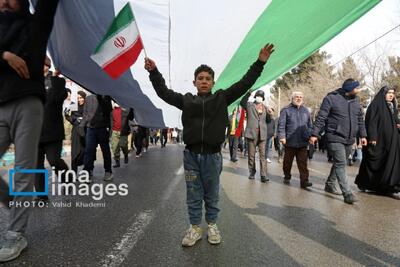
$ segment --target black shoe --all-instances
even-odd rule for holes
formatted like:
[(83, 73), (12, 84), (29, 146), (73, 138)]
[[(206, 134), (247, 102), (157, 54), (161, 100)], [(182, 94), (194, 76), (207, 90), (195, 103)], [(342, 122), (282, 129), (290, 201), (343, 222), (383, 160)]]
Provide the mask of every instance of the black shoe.
[(353, 204), (353, 203), (358, 201), (352, 193), (345, 195), (344, 198), (344, 202), (347, 204)]
[(111, 166), (114, 168), (119, 168), (120, 166), (120, 160), (115, 160), (115, 165)]
[(307, 181), (301, 184), (301, 186), (302, 189), (305, 189), (312, 186), (313, 184), (311, 182)]
[(125, 155), (124, 159), (124, 163), (127, 164), (128, 164), (129, 160), (129, 159), (128, 155)]
[(251, 180), (254, 180), (255, 178), (255, 176), (253, 175), (249, 175), (249, 177), (247, 177)]
[(235, 158), (236, 159), (231, 159), (232, 162), (237, 162), (239, 160)]
[(269, 182), (269, 178), (265, 177), (266, 176), (261, 176), (261, 182), (266, 183), (268, 180)]
[(341, 193), (337, 190), (335, 186), (333, 186), (325, 185), (324, 191), (329, 193), (337, 195), (341, 195)]
[(283, 182), (285, 184), (290, 184), (290, 178), (284, 177)]
[(400, 192), (400, 186), (398, 185), (397, 185), (393, 187), (393, 191), (397, 193)]

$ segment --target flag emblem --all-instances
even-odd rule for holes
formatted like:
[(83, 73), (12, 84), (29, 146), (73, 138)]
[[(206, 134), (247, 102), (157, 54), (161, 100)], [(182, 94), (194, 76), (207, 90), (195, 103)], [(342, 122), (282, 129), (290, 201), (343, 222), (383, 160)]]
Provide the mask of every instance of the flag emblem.
[(114, 41), (114, 45), (118, 48), (124, 48), (126, 43), (126, 39), (123, 37), (119, 37)]

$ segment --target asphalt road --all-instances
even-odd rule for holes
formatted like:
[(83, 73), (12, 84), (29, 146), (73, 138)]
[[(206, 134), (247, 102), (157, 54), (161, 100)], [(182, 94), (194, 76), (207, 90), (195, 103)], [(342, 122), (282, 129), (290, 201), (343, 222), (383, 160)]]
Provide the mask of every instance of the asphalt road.
[[(230, 163), (227, 151), (223, 151), (224, 167), (221, 177), (220, 206), (221, 210), (218, 225), (221, 231), (223, 242), (216, 247), (207, 243), (206, 236), (192, 248), (182, 248), (180, 244), (188, 223), (185, 199), (186, 195), (182, 163), (182, 146), (168, 144), (166, 148), (152, 147), (140, 158), (130, 157), (130, 163), (114, 170), (114, 184), (126, 183), (128, 187), (128, 196), (105, 196), (101, 201), (95, 201), (89, 196), (51, 196), (48, 207), (34, 208), (26, 234), (30, 245), (18, 259), (3, 266), (400, 266), (400, 201), (386, 197), (359, 192), (353, 187), (359, 201), (354, 205), (345, 204), (342, 197), (328, 194), (323, 191), (324, 182), (330, 167), (325, 155), (317, 153), (309, 165), (313, 187), (308, 191), (299, 188), (298, 171), (294, 163), (292, 185), (283, 185), (281, 166), (274, 157), (268, 171), (271, 181), (265, 184), (261, 183), (258, 176), (253, 180), (248, 180), (247, 160), (241, 156), (237, 163)], [(95, 183), (106, 185), (102, 180), (102, 163), (98, 161), (95, 170)], [(4, 231), (7, 217), (7, 210), (0, 208), (0, 231)], [(351, 185), (358, 169), (358, 165), (347, 168)], [(98, 207), (75, 207), (78, 203), (102, 205)], [(71, 207), (55, 207), (63, 204)]]

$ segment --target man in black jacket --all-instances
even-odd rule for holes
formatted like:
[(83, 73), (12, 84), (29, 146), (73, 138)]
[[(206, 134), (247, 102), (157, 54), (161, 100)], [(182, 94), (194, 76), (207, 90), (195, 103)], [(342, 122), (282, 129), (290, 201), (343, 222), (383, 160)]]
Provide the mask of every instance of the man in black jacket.
[[(43, 117), (43, 103), (45, 99), (45, 93), (43, 71), (43, 65), (45, 58), (47, 42), (53, 25), (53, 20), (59, 0), (39, 0), (35, 8), (36, 12), (32, 17), (29, 11), (29, 0), (9, 0), (0, 2), (0, 157), (2, 157), (11, 143), (15, 143), (15, 167), (22, 169), (35, 169), (38, 151), (38, 147)], [(29, 208), (12, 205), (10, 212), (10, 219), (7, 231), (3, 237), (4, 241), (0, 250), (0, 263), (17, 258), (27, 245), (27, 241), (24, 235), (29, 216)], [(33, 191), (34, 173), (27, 173), (17, 172), (13, 177), (13, 192), (29, 194)], [(31, 195), (15, 196), (13, 203), (23, 203), (32, 201)], [(8, 196), (8, 189), (4, 183), (0, 183), (0, 196)]]
[(182, 110), (183, 140), (186, 145), (184, 152), (184, 164), (187, 193), (187, 202), (190, 221), (190, 227), (182, 241), (182, 246), (192, 246), (202, 238), (202, 230), (200, 226), (202, 218), (202, 208), (204, 199), (206, 211), (205, 217), (208, 224), (208, 241), (212, 244), (219, 244), (222, 240), (216, 224), (219, 210), (218, 206), (219, 192), (219, 179), (222, 168), (221, 146), (225, 139), (225, 132), (228, 116), (227, 107), (249, 90), (261, 74), (263, 67), (273, 51), (273, 45), (267, 44), (260, 52), (257, 60), (241, 80), (225, 90), (220, 90), (212, 95), (211, 90), (214, 84), (214, 72), (208, 65), (201, 65), (195, 70), (193, 83), (197, 90), (197, 96), (190, 93), (183, 95), (167, 88), (165, 82), (154, 61), (148, 58), (145, 59), (145, 69), (149, 71), (152, 84), (158, 96), (168, 103)]
[(346, 148), (354, 144), (356, 135), (359, 133), (361, 137), (361, 142), (363, 146), (367, 145), (366, 134), (362, 110), (360, 105), (359, 100), (356, 96), (360, 91), (357, 87), (359, 86), (359, 82), (352, 79), (347, 79), (340, 88), (328, 94), (324, 99), (319, 110), (310, 139), (310, 143), (313, 144), (317, 141), (322, 128), (325, 126), (325, 130), (328, 144), (328, 150), (333, 158), (333, 163), (330, 174), (325, 185), (325, 191), (334, 194), (340, 194), (335, 187), (335, 181), (338, 180), (344, 198), (344, 202), (348, 204), (353, 204), (356, 200), (348, 184), (345, 168), (347, 160), (346, 152)]
[[(68, 171), (68, 166), (61, 157), (62, 147), (63, 141), (65, 138), (63, 116), (63, 104), (68, 94), (64, 84), (66, 84), (65, 79), (57, 76), (53, 76), (49, 71), (51, 64), (50, 59), (46, 58), (44, 69), (45, 73), (46, 102), (44, 108), (44, 115), (39, 147), (37, 169), (45, 169), (45, 156), (51, 167), (55, 168), (56, 173), (63, 170)], [(44, 175), (41, 173), (36, 175), (35, 180), (35, 190), (38, 192), (45, 192), (45, 182)], [(44, 195), (42, 196), (38, 196), (38, 200), (48, 201), (48, 196)], [(66, 182), (65, 177), (65, 171), (62, 176), (62, 182)]]

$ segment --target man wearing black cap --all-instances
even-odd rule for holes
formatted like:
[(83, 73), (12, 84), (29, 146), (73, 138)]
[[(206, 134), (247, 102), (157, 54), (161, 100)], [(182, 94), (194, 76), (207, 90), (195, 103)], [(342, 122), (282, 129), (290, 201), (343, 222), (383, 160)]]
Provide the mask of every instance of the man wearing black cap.
[(255, 98), (254, 102), (247, 102), (250, 95), (249, 92), (241, 101), (241, 106), (246, 109), (247, 115), (247, 123), (244, 135), (248, 144), (248, 157), (249, 179), (255, 179), (256, 168), (255, 159), (256, 147), (258, 147), (259, 156), (260, 160), (260, 170), (261, 182), (265, 183), (269, 180), (266, 175), (267, 173), (267, 164), (265, 156), (265, 148), (267, 137), (267, 122), (271, 122), (271, 117), (269, 113), (273, 113), (263, 103), (265, 99), (264, 92), (265, 91), (259, 90), (255, 92), (254, 98)]
[(356, 200), (348, 185), (345, 168), (347, 160), (346, 153), (346, 148), (354, 144), (357, 133), (361, 136), (361, 142), (363, 146), (367, 145), (366, 133), (362, 111), (359, 100), (356, 96), (360, 91), (357, 87), (359, 86), (359, 82), (352, 79), (347, 79), (343, 84), (341, 88), (329, 93), (324, 99), (321, 105), (319, 112), (315, 121), (310, 143), (314, 144), (320, 136), (319, 135), (321, 128), (325, 126), (328, 145), (328, 149), (333, 157), (333, 164), (329, 175), (325, 185), (325, 191), (329, 193), (340, 194), (335, 186), (335, 180), (337, 179), (343, 195), (345, 204), (353, 204)]

